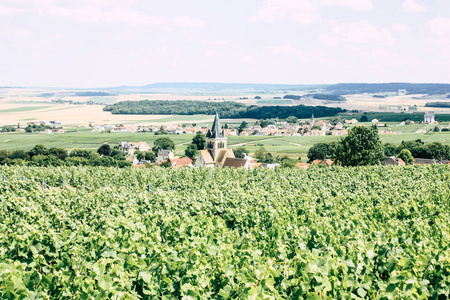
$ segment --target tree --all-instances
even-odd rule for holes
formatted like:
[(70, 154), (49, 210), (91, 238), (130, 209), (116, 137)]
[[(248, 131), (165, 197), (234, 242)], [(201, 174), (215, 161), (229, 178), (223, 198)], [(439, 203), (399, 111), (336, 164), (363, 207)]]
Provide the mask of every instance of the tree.
[(348, 136), (339, 140), (336, 147), (335, 158), (338, 163), (344, 166), (378, 165), (385, 159), (383, 146), (379, 138), (377, 128), (374, 126), (371, 127), (359, 126), (350, 130)]
[(368, 122), (368, 117), (366, 115), (362, 115), (360, 119), (360, 122)]
[(173, 150), (175, 149), (175, 145), (173, 141), (168, 137), (161, 137), (157, 139), (156, 139), (154, 143), (154, 147), (151, 149), (156, 153), (158, 153), (158, 150)]
[(297, 117), (293, 116), (289, 116), (286, 120), (286, 122), (288, 122), (290, 124), (296, 124), (298, 120)]
[(31, 157), (39, 155), (46, 155), (48, 154), (48, 150), (44, 145), (40, 144), (36, 145), (29, 151), (29, 153)]
[(137, 156), (136, 156), (138, 160), (144, 160), (152, 162), (155, 162), (156, 158), (156, 156), (154, 152), (152, 151), (140, 152), (142, 151), (136, 151)]
[(161, 167), (167, 168), (171, 168), (172, 167), (172, 163), (171, 163), (170, 159), (168, 159), (166, 160), (161, 163)]
[(238, 130), (239, 134), (247, 128), (248, 124), (246, 121), (242, 121), (242, 122), (238, 128)]
[(394, 156), (398, 153), (397, 148), (399, 148), (395, 145), (391, 143), (387, 143), (383, 145), (385, 146), (384, 147), (385, 155), (389, 157), (390, 156)]
[[(206, 136), (205, 134), (201, 132), (197, 132), (195, 136), (192, 141), (192, 144), (196, 145), (198, 151), (199, 150), (203, 150), (205, 149), (206, 141)], [(190, 157), (192, 156), (187, 156)]]
[(430, 158), (438, 160), (443, 159), (447, 160), (450, 159), (450, 148), (448, 145), (444, 145), (439, 142), (434, 142), (427, 144), (423, 147), (426, 153), (426, 158)]
[(323, 160), (328, 158), (332, 158), (334, 156), (336, 148), (336, 144), (334, 143), (317, 143), (312, 146), (308, 151), (308, 160), (311, 162), (315, 160)]
[(111, 152), (111, 148), (108, 144), (104, 144), (102, 145), (98, 148), (97, 152), (99, 155), (110, 156)]
[(236, 158), (244, 158), (244, 154), (248, 153), (246, 148), (242, 146), (236, 148), (235, 149), (234, 147), (233, 152)]
[(267, 127), (269, 125), (269, 121), (267, 120), (261, 120), (260, 122), (260, 126), (263, 128)]
[(196, 156), (197, 156), (198, 152), (197, 145), (193, 143), (191, 144), (189, 144), (185, 150), (185, 156), (188, 157), (192, 158)]
[(49, 155), (53, 155), (57, 157), (61, 160), (65, 160), (68, 156), (68, 151), (66, 149), (54, 147), (52, 147), (48, 149), (48, 153)]
[(405, 162), (406, 165), (410, 165), (414, 164), (414, 158), (411, 153), (408, 149), (402, 149), (398, 155), (397, 157), (401, 159)]
[(267, 152), (264, 147), (260, 147), (255, 153), (255, 157), (259, 162), (263, 162), (265, 159)]
[(296, 160), (289, 158), (285, 158), (287, 159), (282, 159), (280, 166), (283, 168), (295, 168), (296, 166)]

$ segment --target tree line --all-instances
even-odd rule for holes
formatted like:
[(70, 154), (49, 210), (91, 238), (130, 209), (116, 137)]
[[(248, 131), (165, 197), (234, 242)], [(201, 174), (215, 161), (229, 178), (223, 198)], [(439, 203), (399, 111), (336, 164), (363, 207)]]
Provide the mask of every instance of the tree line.
[(174, 101), (156, 100), (154, 101), (146, 100), (140, 101), (124, 101), (104, 107), (104, 111), (109, 111), (114, 114), (154, 114), (163, 115), (170, 114), (187, 115), (202, 114), (211, 115), (217, 113), (223, 118), (245, 118), (264, 119), (277, 118), (284, 119), (290, 116), (294, 116), (298, 118), (309, 118), (313, 113), (315, 117), (325, 117), (332, 116), (345, 111), (344, 109), (322, 106), (307, 106), (303, 105), (293, 106), (250, 106), (246, 107), (244, 104), (230, 101), (218, 102), (195, 101), (181, 100)]
[(449, 108), (450, 106), (450, 102), (427, 102), (425, 105), (425, 107), (432, 107)]
[(310, 148), (307, 155), (310, 163), (315, 160), (334, 159), (340, 164), (346, 166), (381, 164), (385, 157), (396, 156), (403, 159), (408, 164), (414, 163), (414, 158), (422, 158), (440, 160), (450, 160), (450, 147), (439, 142), (425, 143), (419, 139), (412, 141), (403, 141), (398, 146), (391, 143), (382, 144), (379, 138), (376, 127), (365, 127), (359, 126), (350, 130), (348, 136), (336, 142), (324, 143), (317, 143)]
[(0, 150), (0, 165), (21, 165), (46, 167), (53, 166), (95, 166), (118, 167), (122, 168), (132, 166), (131, 162), (127, 161), (123, 152), (116, 149), (111, 150), (108, 155), (97, 153), (89, 150), (79, 149), (74, 149), (70, 151), (62, 148), (53, 147), (49, 148), (39, 144), (34, 146), (31, 150), (27, 151), (21, 150), (8, 151), (4, 150)]

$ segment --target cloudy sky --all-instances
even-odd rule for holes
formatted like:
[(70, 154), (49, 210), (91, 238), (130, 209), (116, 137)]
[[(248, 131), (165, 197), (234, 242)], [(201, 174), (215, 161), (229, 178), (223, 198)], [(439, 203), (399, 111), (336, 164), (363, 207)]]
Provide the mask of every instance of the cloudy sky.
[(304, 84), (313, 83), (364, 82), (433, 82), (450, 83), (450, 0), (147, 0), (0, 0), (0, 85), (33, 86), (96, 87), (126, 85), (142, 85), (155, 82), (220, 82)]

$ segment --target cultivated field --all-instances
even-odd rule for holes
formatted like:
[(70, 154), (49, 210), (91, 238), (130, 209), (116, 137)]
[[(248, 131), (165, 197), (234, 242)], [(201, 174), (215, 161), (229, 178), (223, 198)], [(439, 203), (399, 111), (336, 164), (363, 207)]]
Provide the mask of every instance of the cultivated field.
[(6, 177), (0, 184), (0, 299), (318, 299), (446, 299), (449, 295), (450, 252), (449, 248), (450, 226), (450, 169), (446, 166), (381, 167), (313, 168), (306, 170), (185, 169), (179, 170), (160, 168), (149, 169), (0, 167), (0, 173)]

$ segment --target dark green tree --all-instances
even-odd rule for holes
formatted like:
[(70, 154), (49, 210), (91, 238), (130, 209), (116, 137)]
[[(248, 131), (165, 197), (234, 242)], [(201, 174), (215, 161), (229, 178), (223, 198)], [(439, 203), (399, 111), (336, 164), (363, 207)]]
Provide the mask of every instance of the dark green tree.
[[(198, 151), (199, 150), (203, 150), (205, 149), (206, 141), (206, 136), (205, 134), (201, 132), (197, 132), (195, 136), (192, 141), (192, 144), (196, 145)], [(189, 155), (188, 157), (190, 157)]]
[(161, 137), (157, 139), (156, 139), (154, 143), (154, 147), (151, 149), (156, 153), (158, 153), (158, 150), (173, 150), (175, 149), (175, 145), (173, 141), (168, 137)]
[(40, 144), (36, 145), (29, 151), (29, 154), (31, 157), (39, 155), (46, 155), (48, 154), (48, 150), (44, 145)]
[(239, 134), (247, 128), (248, 124), (246, 121), (242, 121), (242, 122), (238, 128), (238, 132)]
[(323, 143), (318, 143), (313, 145), (308, 151), (308, 154), (307, 154), (309, 162), (311, 162), (315, 160), (323, 160), (325, 159), (334, 157), (334, 156), (336, 149), (336, 143), (325, 143), (321, 142)]
[(196, 156), (197, 156), (198, 152), (197, 145), (193, 143), (191, 144), (189, 144), (185, 150), (185, 156), (188, 157), (192, 158)]
[(393, 156), (397, 155), (398, 151), (397, 148), (399, 148), (395, 145), (391, 143), (387, 143), (383, 145), (385, 146), (384, 147), (385, 155), (389, 157), (389, 156)]
[(98, 148), (97, 152), (99, 155), (110, 156), (111, 152), (111, 148), (108, 144), (104, 144), (102, 145)]
[(235, 148), (234, 147), (233, 152), (236, 158), (244, 158), (244, 153), (248, 153), (246, 148), (244, 146), (240, 146), (240, 147)]
[(380, 164), (385, 159), (383, 146), (379, 138), (377, 128), (374, 126), (371, 127), (359, 126), (350, 130), (348, 136), (339, 140), (336, 147), (335, 158), (338, 163), (344, 166), (351, 166), (374, 165)]
[(161, 163), (161, 167), (167, 168), (171, 168), (172, 167), (172, 163), (171, 163), (170, 159), (168, 159), (166, 160)]
[(48, 149), (48, 155), (53, 155), (57, 157), (61, 160), (65, 160), (68, 156), (68, 151), (66, 149), (54, 147), (52, 147)]
[(414, 158), (411, 153), (408, 149), (402, 149), (398, 155), (397, 157), (401, 159), (405, 162), (406, 165), (410, 165), (414, 164)]
[(360, 119), (360, 122), (368, 122), (368, 117), (366, 115), (362, 115)]

